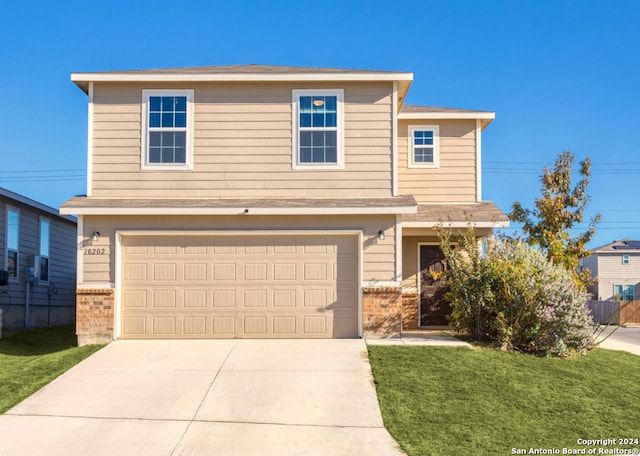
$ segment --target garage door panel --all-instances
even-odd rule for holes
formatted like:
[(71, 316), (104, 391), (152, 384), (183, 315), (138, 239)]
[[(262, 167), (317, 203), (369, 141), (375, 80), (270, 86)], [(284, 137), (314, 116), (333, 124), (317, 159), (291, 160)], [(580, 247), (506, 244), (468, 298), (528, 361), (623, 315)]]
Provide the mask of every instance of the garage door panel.
[(273, 289), (273, 299), (272, 303), (273, 307), (278, 308), (292, 308), (296, 307), (296, 302), (297, 302), (295, 289)]
[(191, 289), (184, 291), (184, 298), (183, 302), (185, 308), (203, 308), (207, 306), (207, 289)]
[(123, 238), (121, 331), (124, 338), (180, 338), (349, 337), (358, 336), (356, 236), (179, 236), (127, 237)]
[(185, 316), (183, 319), (183, 334), (186, 336), (207, 336), (207, 316)]
[(164, 237), (160, 238), (155, 238), (153, 250), (154, 255), (176, 255), (178, 252), (178, 239), (175, 237)]
[(147, 327), (146, 322), (147, 318), (143, 316), (134, 316), (130, 317), (125, 317), (123, 320), (123, 336), (147, 336)]
[(352, 335), (353, 327), (356, 323), (356, 319), (353, 317), (335, 317), (333, 320), (333, 333), (334, 337), (349, 337)]
[(295, 263), (273, 263), (273, 281), (295, 281), (297, 276), (298, 265)]
[(246, 263), (244, 266), (244, 279), (247, 281), (260, 281), (264, 282), (267, 278), (267, 270), (268, 268), (267, 263)]
[(248, 290), (244, 289), (244, 297), (243, 306), (246, 308), (257, 308), (255, 307), (266, 308), (267, 306), (267, 289), (258, 289)]
[(151, 316), (152, 322), (152, 334), (158, 336), (176, 336), (177, 316)]
[(143, 307), (143, 308), (147, 306), (147, 290), (140, 290), (130, 289), (123, 292), (123, 296), (122, 303), (123, 307)]
[(231, 239), (225, 239), (223, 240), (215, 241), (213, 248), (213, 255), (236, 255), (236, 246)]
[(357, 267), (355, 263), (347, 262), (338, 262), (333, 265), (333, 272), (334, 270), (333, 279), (340, 281), (346, 281), (350, 282), (354, 281), (357, 275)]
[(124, 281), (147, 281), (147, 263), (126, 263), (124, 267)]
[(207, 281), (207, 263), (193, 263), (191, 264), (184, 264), (183, 275), (183, 279), (186, 281)]
[(168, 281), (175, 282), (177, 278), (177, 267), (175, 263), (155, 263), (153, 266), (153, 280), (161, 282), (164, 281)]
[(322, 316), (303, 316), (304, 326), (304, 335), (315, 335), (319, 336), (327, 333), (327, 324), (326, 317)]
[(235, 281), (237, 276), (237, 265), (234, 263), (220, 263), (216, 262), (214, 265), (214, 280), (219, 281)]
[(176, 290), (154, 290), (152, 296), (152, 307), (156, 308), (160, 307), (165, 308), (169, 307), (176, 308)]
[(236, 307), (236, 294), (237, 294), (235, 289), (213, 289), (213, 306), (216, 307), (228, 308), (231, 307)]
[(327, 300), (327, 289), (304, 289), (304, 307), (321, 307), (326, 308), (329, 304)]
[(352, 308), (357, 305), (355, 298), (356, 296), (356, 290), (353, 288), (346, 288), (344, 289), (339, 289), (333, 290), (333, 305), (336, 307)]
[(235, 336), (237, 333), (237, 321), (239, 318), (235, 316), (216, 316), (212, 318), (213, 324), (213, 335), (226, 336)]
[(267, 336), (267, 316), (244, 316), (243, 318), (244, 334), (250, 336)]

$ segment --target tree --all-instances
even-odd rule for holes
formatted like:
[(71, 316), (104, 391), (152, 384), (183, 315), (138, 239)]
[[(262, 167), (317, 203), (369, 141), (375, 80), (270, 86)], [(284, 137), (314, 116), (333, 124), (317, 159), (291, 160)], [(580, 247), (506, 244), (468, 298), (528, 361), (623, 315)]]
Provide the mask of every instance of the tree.
[(530, 245), (539, 247), (553, 263), (560, 265), (572, 273), (577, 284), (584, 290), (591, 282), (589, 270), (577, 271), (579, 260), (586, 257), (592, 253), (585, 247), (596, 233), (595, 226), (600, 220), (600, 214), (595, 215), (590, 221), (588, 229), (572, 238), (569, 231), (584, 220), (584, 211), (589, 201), (587, 189), (591, 172), (591, 160), (587, 157), (581, 162), (579, 172), (581, 180), (572, 188), (571, 172), (575, 157), (569, 150), (558, 155), (553, 168), (545, 165), (541, 179), (541, 197), (535, 200), (535, 209), (525, 209), (518, 201), (514, 202), (512, 211), (509, 215), (510, 221), (523, 223), (523, 230), (526, 242)]

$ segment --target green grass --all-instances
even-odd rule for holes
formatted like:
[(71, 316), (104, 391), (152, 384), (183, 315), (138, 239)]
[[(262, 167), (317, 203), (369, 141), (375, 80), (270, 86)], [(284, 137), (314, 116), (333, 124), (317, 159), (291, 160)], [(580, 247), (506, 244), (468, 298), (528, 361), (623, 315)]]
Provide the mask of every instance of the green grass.
[[(542, 358), (491, 349), (475, 350), (439, 347), (369, 346), (369, 354), (385, 426), (408, 455), (501, 455), (514, 454), (513, 449), (546, 448), (581, 448), (594, 449), (577, 444), (578, 439), (631, 438), (640, 439), (640, 357), (628, 353), (597, 349), (585, 356), (566, 359)], [(632, 448), (640, 445), (627, 446), (618, 444), (618, 448)]]
[(76, 338), (73, 326), (59, 326), (15, 333), (0, 340), (0, 414), (4, 412), (32, 394), (75, 365), (101, 348), (99, 345), (92, 345), (77, 347)]

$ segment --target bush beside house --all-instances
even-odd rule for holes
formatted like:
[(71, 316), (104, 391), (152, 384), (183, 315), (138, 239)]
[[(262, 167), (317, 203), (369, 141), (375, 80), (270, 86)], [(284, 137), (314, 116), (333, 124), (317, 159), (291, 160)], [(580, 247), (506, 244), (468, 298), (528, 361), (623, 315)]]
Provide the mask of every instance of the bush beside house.
[(544, 355), (563, 356), (585, 352), (593, 347), (592, 332), (593, 321), (586, 307), (583, 294), (568, 271), (548, 260), (540, 250), (531, 247), (521, 241), (503, 239), (486, 246), (485, 253), (481, 251), (471, 230), (459, 242), (460, 248), (452, 248), (452, 235), (444, 232), (441, 246), (450, 267), (446, 277), (450, 288), (447, 297), (452, 307), (450, 322), (457, 330), (469, 332), (474, 339), (499, 344), (502, 348)]

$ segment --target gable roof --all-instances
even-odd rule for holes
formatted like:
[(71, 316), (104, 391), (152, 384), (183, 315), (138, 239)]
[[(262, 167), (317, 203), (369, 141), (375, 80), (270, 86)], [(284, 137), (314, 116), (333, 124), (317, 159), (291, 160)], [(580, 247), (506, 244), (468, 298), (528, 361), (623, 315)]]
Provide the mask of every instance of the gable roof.
[(495, 112), (487, 111), (469, 110), (463, 109), (427, 106), (407, 105), (402, 105), (397, 119), (427, 120), (432, 119), (436, 120), (457, 119), (476, 119), (481, 121), (483, 130), (491, 121), (495, 119)]
[(71, 74), (71, 80), (87, 94), (90, 82), (193, 82), (218, 81), (359, 81), (386, 81), (398, 83), (399, 98), (403, 100), (413, 79), (413, 72), (403, 72), (309, 67), (251, 64), (247, 65), (208, 66), (156, 69), (93, 72), (80, 72)]
[(509, 226), (509, 219), (494, 203), (487, 201), (475, 203), (445, 204), (419, 204), (415, 214), (410, 214), (402, 215), (403, 227), (410, 228), (430, 228), (438, 226), (448, 227), (463, 228), (470, 225), (480, 228), (492, 228), (501, 227), (505, 228)]
[(633, 253), (640, 253), (640, 241), (636, 240), (626, 239), (621, 240), (617, 240), (611, 243), (592, 249), (592, 253), (614, 253), (612, 252), (622, 253), (626, 252)]
[(0, 186), (0, 198), (4, 198), (24, 205), (40, 211), (76, 224), (77, 222), (76, 218), (68, 215), (60, 215), (59, 211), (53, 208), (34, 200), (4, 188)]

